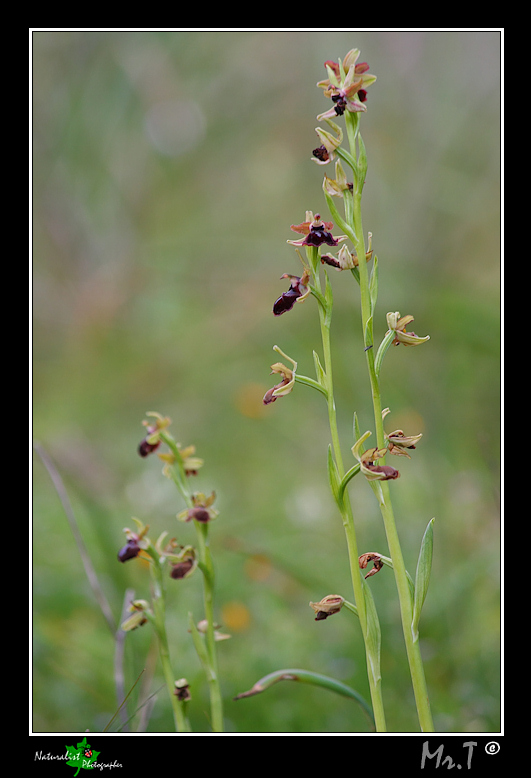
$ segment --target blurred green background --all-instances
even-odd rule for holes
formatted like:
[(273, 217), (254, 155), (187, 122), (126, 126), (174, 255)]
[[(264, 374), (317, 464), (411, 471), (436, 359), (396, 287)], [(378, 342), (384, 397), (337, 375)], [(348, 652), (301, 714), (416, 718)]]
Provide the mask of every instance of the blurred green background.
[[(273, 381), (274, 343), (299, 362), (299, 372), (313, 376), (312, 348), (321, 349), (314, 298), (279, 319), (271, 315), (272, 303), (287, 286), (279, 277), (300, 270), (289, 225), (303, 221), (307, 209), (327, 215), (321, 188), (323, 170), (311, 161), (317, 114), (330, 107), (315, 83), (326, 75), (322, 64), (357, 46), (379, 80), (371, 87), (362, 125), (369, 163), (364, 199), (364, 223), (381, 263), (377, 342), (386, 330), (385, 312), (413, 313), (416, 333), (432, 337), (421, 349), (390, 349), (382, 370), (383, 401), (393, 411), (385, 426), (425, 435), (412, 460), (399, 460), (402, 477), (391, 486), (407, 568), (414, 574), (421, 537), (431, 516), (436, 517), (432, 579), (421, 622), (421, 640), (436, 729), (451, 732), (494, 732), (500, 729), (499, 509), (500, 221), (500, 33), (493, 31), (95, 31), (34, 31), (33, 36), (33, 417), (35, 438), (50, 455), (64, 481), (84, 540), (117, 621), (126, 588), (147, 599), (150, 579), (140, 564), (115, 559), (133, 515), (150, 524), (153, 537), (166, 529), (184, 543), (194, 543), (194, 527), (174, 521), (183, 504), (155, 456), (143, 460), (136, 454), (146, 410), (171, 416), (173, 434), (182, 445), (194, 444), (206, 463), (193, 486), (208, 493), (215, 488), (220, 514), (210, 533), (217, 575), (216, 618), (232, 638), (218, 645), (227, 729), (234, 732), (364, 732), (367, 721), (354, 703), (320, 689), (284, 682), (259, 696), (233, 703), (232, 698), (273, 669), (300, 667), (336, 677), (369, 696), (359, 625), (347, 612), (317, 624), (307, 603), (334, 592), (352, 599), (343, 528), (329, 494), (326, 469), (327, 415), (322, 396), (302, 386), (267, 409), (260, 400)], [(115, 713), (114, 642), (90, 589), (59, 498), (39, 456), (33, 460), (34, 732), (101, 731)], [(353, 410), (363, 430), (372, 428), (370, 397), (360, 338), (358, 292), (350, 274), (331, 273), (335, 296), (333, 339), (336, 395), (345, 459), (351, 457)], [(370, 581), (381, 620), (383, 693), (390, 731), (417, 731), (393, 577), (385, 569)], [(201, 669), (185, 627), (188, 611), (202, 618), (200, 575), (169, 586), (170, 630), (175, 672), (192, 683), (191, 719), (195, 731), (208, 731), (208, 699)], [(360, 551), (387, 551), (380, 515), (369, 486), (355, 478), (350, 488), (356, 515)], [(151, 661), (148, 627), (126, 638), (126, 688)], [(171, 713), (164, 688), (155, 698), (147, 731), (172, 731)], [(148, 689), (134, 688), (130, 709), (163, 683), (157, 668)]]

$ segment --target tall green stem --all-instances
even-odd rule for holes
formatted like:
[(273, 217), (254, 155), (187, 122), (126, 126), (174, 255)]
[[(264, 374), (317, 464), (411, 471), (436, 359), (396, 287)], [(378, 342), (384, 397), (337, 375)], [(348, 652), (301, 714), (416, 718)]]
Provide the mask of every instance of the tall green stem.
[[(367, 644), (368, 623), (364, 589), (365, 583), (360, 573), (359, 562), (359, 555), (352, 511), (349, 494), (345, 491), (338, 502), (341, 511), (343, 524), (346, 537), (353, 590), (359, 618), (366, 647), (368, 676), (376, 728), (380, 732), (386, 731), (386, 727), (381, 688), (381, 679), (379, 671), (375, 673), (375, 667), (379, 667), (379, 662), (371, 661), (371, 650)], [(319, 263), (317, 248), (309, 248), (308, 256), (312, 270), (312, 281), (320, 296), (319, 310), (326, 382), (329, 423), (333, 452), (340, 482), (345, 473), (339, 437), (333, 383), (333, 374), (330, 337), (331, 301), (322, 303), (323, 298), (318, 267)]]
[(178, 699), (175, 693), (175, 677), (172, 671), (168, 639), (165, 624), (166, 620), (165, 609), (165, 594), (163, 577), (160, 562), (153, 555), (151, 565), (152, 577), (154, 585), (153, 614), (155, 628), (159, 643), (159, 653), (164, 676), (172, 706), (175, 726), (177, 732), (191, 732), (190, 726), (185, 708), (186, 703)]
[[(215, 641), (214, 612), (214, 568), (210, 550), (208, 533), (209, 525), (194, 520), (197, 533), (198, 545), (199, 567), (203, 575), (203, 597), (205, 613), (206, 629), (206, 653), (202, 652), (209, 689), (211, 708), (211, 725), (214, 732), (223, 732), (223, 706), (219, 678), (217, 656)], [(171, 450), (175, 458), (175, 462), (170, 471), (174, 482), (179, 490), (187, 507), (192, 508), (194, 504), (191, 493), (187, 485), (187, 479), (180, 452), (172, 436), (167, 433), (161, 433), (161, 437)]]
[[(415, 638), (412, 631), (413, 606), (387, 481), (375, 481), (370, 484), (377, 497), (382, 515), (390, 554), (392, 559), (399, 599), (404, 636), (419, 720), (422, 731), (433, 731), (433, 726), (423, 666), (417, 634)], [(354, 170), (355, 181), (352, 196), (352, 225), (356, 238), (356, 253), (359, 258), (359, 275), (361, 298), (361, 314), (366, 356), (371, 386), (376, 437), (378, 448), (384, 448), (385, 444), (379, 379), (376, 373), (372, 329), (372, 311), (367, 264), (364, 260), (365, 256), (365, 246), (361, 212), (361, 200), (364, 171), (358, 163), (358, 170)], [(362, 156), (357, 154), (356, 139), (360, 146), (359, 129), (359, 117), (355, 114), (346, 113), (346, 123), (351, 155), (356, 160)]]
[(197, 532), (199, 556), (199, 564), (203, 574), (203, 594), (205, 614), (205, 619), (207, 623), (206, 640), (206, 652), (208, 659), (208, 664), (206, 668), (211, 704), (211, 725), (214, 732), (223, 732), (223, 706), (219, 681), (217, 655), (215, 643), (214, 612), (214, 570), (208, 540), (208, 524), (201, 524), (195, 521)]

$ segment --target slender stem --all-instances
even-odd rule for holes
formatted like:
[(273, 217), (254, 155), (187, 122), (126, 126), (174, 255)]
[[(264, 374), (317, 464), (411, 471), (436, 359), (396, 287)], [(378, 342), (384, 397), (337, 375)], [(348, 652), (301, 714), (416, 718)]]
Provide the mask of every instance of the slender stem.
[[(203, 575), (203, 596), (206, 624), (207, 622), (206, 642), (208, 665), (206, 669), (209, 688), (211, 707), (211, 725), (214, 732), (223, 732), (223, 705), (219, 679), (214, 622), (214, 568), (209, 545), (208, 532), (208, 524), (203, 524), (194, 520), (197, 533), (198, 544), (199, 566)], [(170, 448), (175, 457), (175, 463), (171, 471), (173, 480), (180, 492), (187, 507), (192, 508), (194, 504), (191, 493), (187, 485), (187, 479), (178, 447), (171, 435), (162, 432), (161, 437)]]
[(159, 651), (164, 677), (172, 705), (175, 727), (177, 732), (191, 732), (190, 726), (185, 709), (186, 703), (178, 699), (175, 693), (175, 677), (172, 670), (170, 656), (168, 640), (165, 623), (166, 619), (165, 612), (165, 592), (161, 566), (158, 560), (153, 557), (151, 565), (152, 576), (155, 591), (153, 600), (154, 618), (154, 623), (159, 643)]
[[(340, 482), (343, 478), (345, 473), (339, 437), (333, 385), (333, 376), (330, 335), (331, 304), (329, 303), (330, 310), (325, 310), (320, 303), (319, 310), (326, 382), (329, 423), (333, 452)], [(352, 583), (357, 610), (365, 643), (367, 632), (367, 617), (363, 584), (359, 567), (359, 555), (353, 517), (352, 508), (348, 493), (345, 489), (340, 502), (340, 507), (347, 544)], [(381, 677), (375, 678), (369, 659), (366, 645), (368, 676), (376, 728), (377, 732), (386, 732), (386, 727), (381, 688)], [(314, 282), (319, 293), (322, 293), (318, 269), (317, 248), (310, 248), (308, 252)]]
[[(403, 630), (421, 731), (433, 731), (433, 726), (423, 666), (418, 639), (414, 639), (411, 628), (413, 615), (411, 595), (390, 497), (388, 484), (385, 480), (371, 483), (379, 503), (394, 571), (399, 598)], [(378, 448), (384, 448), (385, 444), (379, 379), (375, 369), (374, 348), (366, 348), (372, 345), (372, 311), (367, 264), (364, 260), (365, 248), (361, 211), (361, 195), (364, 181), (356, 180), (353, 191), (352, 208), (352, 225), (357, 238), (355, 246), (359, 262), (359, 279), (360, 283), (362, 328), (366, 351), (365, 351), (370, 379), (376, 436)], [(346, 113), (346, 120), (351, 154), (356, 159), (356, 140), (359, 130), (359, 117)]]
[(207, 623), (206, 642), (208, 665), (207, 673), (211, 706), (211, 725), (214, 732), (223, 732), (223, 706), (219, 680), (217, 656), (215, 641), (214, 614), (214, 570), (208, 540), (208, 524), (202, 524), (194, 521), (196, 525), (199, 550), (200, 566), (203, 573), (203, 593), (205, 617)]

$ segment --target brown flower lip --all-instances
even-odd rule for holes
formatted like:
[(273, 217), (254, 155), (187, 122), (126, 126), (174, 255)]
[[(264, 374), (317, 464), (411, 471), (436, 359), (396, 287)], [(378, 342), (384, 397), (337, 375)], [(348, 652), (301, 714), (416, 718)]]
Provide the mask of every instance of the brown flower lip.
[(323, 144), (312, 151), (313, 156), (314, 156), (319, 160), (323, 162), (328, 162), (330, 158), (329, 152)]
[(140, 547), (135, 539), (130, 539), (127, 543), (118, 553), (118, 561), (124, 562), (130, 559), (137, 557), (140, 552), (141, 548)]
[[(138, 447), (138, 452), (141, 457), (146, 457), (157, 449), (160, 445), (161, 441), (159, 440), (154, 443), (149, 443), (146, 437), (141, 442)], [(154, 429), (151, 431), (153, 432), (156, 430)]]
[(389, 480), (396, 479), (400, 477), (399, 471), (394, 468), (390, 466), (386, 465), (377, 466), (366, 462), (366, 467), (373, 473), (383, 474), (383, 477), (379, 480)]
[(182, 579), (189, 573), (192, 568), (194, 563), (192, 559), (187, 559), (173, 565), (171, 570), (170, 575), (173, 579)]

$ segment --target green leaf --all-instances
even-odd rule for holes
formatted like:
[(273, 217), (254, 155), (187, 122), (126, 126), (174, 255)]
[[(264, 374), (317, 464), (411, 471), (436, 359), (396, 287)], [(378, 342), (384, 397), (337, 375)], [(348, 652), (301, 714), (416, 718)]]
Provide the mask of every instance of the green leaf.
[(322, 393), (327, 399), (328, 393), (326, 388), (321, 384), (313, 379), (302, 375), (298, 373), (295, 376), (295, 381), (299, 383), (316, 389)]
[(375, 370), (377, 377), (379, 376), (383, 359), (395, 336), (394, 330), (388, 330), (381, 343), (378, 349), (375, 360)]
[(364, 698), (357, 691), (346, 685), (332, 678), (310, 671), (298, 669), (283, 669), (271, 673), (265, 676), (255, 683), (251, 689), (245, 692), (238, 694), (233, 700), (237, 700), (256, 695), (266, 690), (279, 681), (288, 680), (306, 683), (325, 688), (338, 694), (348, 697), (357, 701), (370, 719), (374, 726), (374, 717), (370, 706)]
[(356, 412), (354, 412), (353, 423), (354, 436), (354, 440), (357, 441), (362, 437), (359, 425), (358, 417)]
[(346, 487), (352, 478), (359, 473), (361, 467), (360, 463), (356, 463), (346, 472), (341, 481), (338, 488), (338, 491), (340, 499), (343, 500), (344, 491)]
[(349, 238), (352, 242), (356, 244), (357, 240), (355, 232), (351, 225), (348, 224), (338, 211), (333, 199), (333, 197), (325, 190), (323, 182), (323, 190), (328, 207), (333, 220), (337, 227), (341, 229)]
[(326, 375), (324, 369), (321, 364), (319, 357), (314, 349), (313, 354), (314, 362), (317, 380), (320, 385), (325, 388), (327, 387), (326, 379)]
[(433, 545), (433, 525), (434, 519), (432, 518), (428, 524), (422, 540), (417, 566), (415, 582), (415, 586), (413, 616), (411, 628), (414, 641), (418, 639), (418, 626), (421, 612), (426, 596), (429, 584), (432, 563)]
[(338, 147), (336, 150), (337, 155), (350, 166), (357, 180), (358, 174), (357, 163), (353, 156), (347, 150), (342, 148), (343, 147)]
[(358, 173), (357, 177), (358, 181), (358, 191), (361, 192), (364, 186), (367, 169), (367, 159), (365, 145), (361, 135), (358, 131), (358, 162), (357, 160), (358, 168)]
[(371, 315), (367, 320), (365, 328), (365, 346), (367, 347), (373, 345), (373, 316)]
[(333, 457), (331, 445), (329, 443), (328, 452), (328, 471), (329, 481), (333, 496), (338, 504), (341, 505), (341, 500), (339, 490), (339, 475), (336, 464)]
[(331, 320), (333, 307), (333, 293), (332, 286), (329, 279), (328, 273), (325, 272), (325, 299), (326, 303), (325, 326), (330, 327)]
[(363, 587), (366, 611), (366, 637), (367, 655), (375, 685), (381, 680), (380, 665), (381, 630), (375, 604), (370, 587), (367, 584), (363, 578)]
[(378, 274), (379, 276), (378, 259), (376, 255), (374, 257), (372, 270), (369, 284), (369, 288), (371, 303), (371, 311), (373, 315), (375, 309), (378, 293)]

